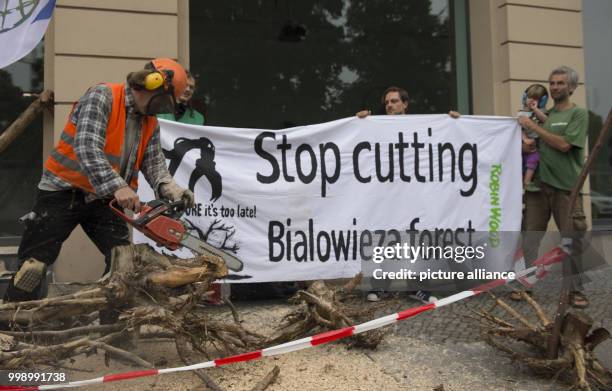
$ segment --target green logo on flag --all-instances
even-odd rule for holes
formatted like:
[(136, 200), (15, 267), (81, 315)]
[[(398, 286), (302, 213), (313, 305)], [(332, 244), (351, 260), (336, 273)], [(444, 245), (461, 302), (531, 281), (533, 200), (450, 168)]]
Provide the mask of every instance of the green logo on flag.
[(0, 34), (11, 30), (17, 27), (30, 18), (31, 15), (38, 5), (40, 0), (5, 0), (0, 2)]

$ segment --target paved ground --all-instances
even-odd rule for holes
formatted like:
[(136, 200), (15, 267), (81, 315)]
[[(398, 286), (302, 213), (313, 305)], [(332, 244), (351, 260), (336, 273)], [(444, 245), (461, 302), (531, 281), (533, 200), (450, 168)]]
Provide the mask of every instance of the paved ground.
[[(480, 330), (475, 321), (469, 318), (475, 310), (487, 310), (492, 307), (493, 302), (489, 295), (482, 294), (453, 304), (401, 323), (398, 330), (398, 334), (440, 343), (472, 343), (480, 340), (479, 335)], [(584, 311), (596, 320), (595, 327), (605, 327), (612, 331), (612, 268), (607, 267), (597, 271), (588, 272), (587, 277), (592, 281), (585, 285), (585, 292), (590, 301), (590, 306)], [(553, 314), (557, 306), (560, 288), (559, 271), (555, 269), (546, 279), (536, 284), (534, 291), (534, 297), (542, 306), (548, 314)], [(507, 297), (505, 301), (511, 304), (520, 312), (524, 314), (533, 314), (529, 305), (524, 302), (512, 302)], [(511, 289), (502, 286), (494, 291), (496, 295), (503, 297), (509, 293)], [(605, 358), (612, 367), (612, 349), (607, 349)], [(499, 316), (506, 316), (501, 308), (495, 308), (492, 313)], [(535, 316), (531, 316), (534, 321)]]
[[(447, 390), (467, 389), (472, 390), (557, 390), (563, 388), (537, 376), (528, 369), (504, 356), (483, 342), (480, 337), (480, 328), (478, 322), (471, 318), (474, 310), (491, 309), (493, 302), (489, 295), (482, 294), (445, 307), (424, 313), (396, 324), (393, 330), (376, 351), (364, 353), (387, 373), (410, 389), (427, 389), (435, 383), (444, 384)], [(590, 281), (585, 286), (585, 291), (590, 301), (590, 307), (584, 311), (596, 320), (595, 327), (605, 327), (612, 331), (612, 267), (606, 267), (599, 270), (588, 272), (587, 276)], [(534, 297), (551, 317), (556, 308), (560, 289), (560, 272), (557, 268), (535, 286)], [(270, 302), (238, 302), (241, 311), (263, 313), (274, 308), (286, 307), (281, 300)], [(389, 299), (389, 306), (379, 312), (380, 316), (420, 304), (398, 293), (395, 298)], [(523, 314), (530, 315), (532, 321), (536, 320), (530, 306), (525, 302), (514, 303), (506, 297), (512, 290), (508, 287), (498, 287), (494, 292)], [(612, 368), (612, 339), (598, 347), (598, 356), (608, 368)], [(427, 386), (416, 388), (412, 381), (415, 377), (432, 380)], [(507, 317), (503, 310), (496, 308), (491, 312), (500, 317)]]
[[(562, 386), (538, 377), (527, 369), (512, 361), (481, 341), (478, 322), (470, 318), (473, 310), (490, 309), (494, 301), (487, 295), (479, 295), (398, 323), (375, 352), (357, 349), (348, 351), (340, 344), (311, 349), (302, 353), (293, 353), (282, 357), (281, 365), (284, 379), (274, 390), (292, 389), (294, 383), (299, 382), (302, 388), (316, 390), (372, 389), (370, 382), (387, 382), (384, 389), (402, 389), (430, 391), (439, 384), (444, 384), (446, 390), (456, 391), (503, 390), (514, 391), (541, 390), (562, 390)], [(584, 311), (596, 320), (595, 327), (605, 327), (612, 330), (612, 266), (587, 273), (590, 280), (585, 286), (585, 291), (591, 302), (590, 307)], [(284, 299), (263, 301), (239, 301), (234, 303), (249, 325), (272, 328), (291, 308)], [(534, 296), (550, 315), (555, 311), (560, 287), (559, 270), (553, 270), (545, 280), (538, 283), (534, 290)], [(420, 304), (399, 294), (395, 299), (389, 300), (388, 307), (380, 311), (381, 316)], [(247, 374), (257, 369), (257, 376), (262, 375), (274, 361), (263, 361), (241, 364), (239, 368)], [(612, 339), (599, 347), (598, 355), (608, 368), (612, 368)], [(313, 376), (320, 372), (314, 365), (315, 361), (330, 371), (328, 378), (320, 377), (320, 383), (313, 383)], [(516, 303), (508, 301), (522, 314), (531, 314), (531, 308), (525, 303)], [(102, 373), (128, 369), (120, 368), (103, 368), (96, 362), (91, 366)], [(234, 378), (225, 382), (229, 389), (244, 389)], [(495, 288), (496, 295), (503, 297), (511, 291), (508, 287)], [(355, 375), (364, 377), (357, 387), (349, 382), (356, 381)], [(172, 356), (171, 349), (152, 353)], [(497, 308), (492, 312), (499, 316), (506, 316), (501, 309)], [(310, 369), (312, 374), (305, 378), (304, 371), (301, 367)], [(184, 384), (186, 390), (191, 390), (194, 383)], [(133, 389), (152, 389), (144, 384)], [(185, 381), (185, 377), (176, 376), (176, 382)], [(158, 385), (162, 388), (166, 387), (163, 378)], [(169, 359), (168, 365), (181, 365)], [(173, 385), (171, 389), (184, 389)], [(107, 387), (99, 389), (116, 390)]]
[[(443, 374), (451, 372), (460, 377), (460, 373), (455, 370), (453, 360), (449, 360), (449, 355), (455, 354), (458, 362), (469, 363), (463, 370), (476, 371), (495, 380), (491, 389), (510, 390), (541, 390), (560, 389), (539, 378), (526, 369), (513, 362), (482, 342), (479, 337), (480, 329), (477, 322), (470, 318), (474, 311), (491, 309), (493, 302), (489, 295), (480, 295), (418, 316), (414, 318), (398, 323), (394, 333), (396, 338), (408, 345), (411, 338), (426, 343), (427, 347), (432, 349), (431, 355), (422, 356), (421, 360), (441, 369), (440, 380), (445, 379), (450, 386), (458, 381)], [(585, 291), (590, 301), (590, 307), (584, 311), (596, 321), (594, 327), (604, 327), (612, 331), (612, 268), (608, 266), (596, 271), (588, 272), (587, 276), (590, 281), (585, 286)], [(556, 309), (560, 290), (560, 269), (552, 271), (546, 279), (536, 284), (533, 295), (551, 317)], [(408, 370), (401, 363), (412, 360), (414, 354), (409, 346), (403, 346), (395, 360), (389, 361), (396, 372), (407, 375)], [(607, 368), (612, 368), (612, 341), (609, 340), (598, 348), (597, 354)], [(514, 303), (506, 297), (506, 301), (523, 314), (533, 314), (529, 305), (524, 302)], [(508, 287), (500, 287), (495, 290), (496, 295), (504, 297), (511, 291)], [(507, 317), (503, 310), (497, 308), (492, 311), (496, 316)], [(535, 321), (535, 316), (531, 316), (531, 320)], [(476, 384), (474, 389), (481, 389)], [(409, 304), (405, 298), (404, 303)]]

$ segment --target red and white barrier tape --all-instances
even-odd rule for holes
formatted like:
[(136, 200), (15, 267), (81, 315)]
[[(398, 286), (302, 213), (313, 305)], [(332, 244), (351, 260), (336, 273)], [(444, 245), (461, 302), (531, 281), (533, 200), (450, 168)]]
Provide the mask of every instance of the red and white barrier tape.
[[(52, 390), (64, 388), (70, 388), (157, 375), (169, 373), (195, 370), (254, 360), (264, 357), (279, 355), (327, 343), (389, 325), (399, 321), (413, 317), (423, 312), (439, 308), (487, 291), (514, 280), (498, 279), (472, 289), (460, 292), (439, 300), (433, 303), (411, 308), (357, 325), (323, 333), (263, 349), (206, 362), (186, 366), (170, 368), (134, 371), (109, 375), (92, 379), (71, 382), (60, 384), (32, 386), (0, 386), (0, 390), (25, 391)], [(534, 262), (534, 266), (518, 271), (515, 279), (519, 280), (534, 273), (538, 279), (543, 278), (551, 265), (562, 261), (567, 254), (562, 249), (557, 247)]]

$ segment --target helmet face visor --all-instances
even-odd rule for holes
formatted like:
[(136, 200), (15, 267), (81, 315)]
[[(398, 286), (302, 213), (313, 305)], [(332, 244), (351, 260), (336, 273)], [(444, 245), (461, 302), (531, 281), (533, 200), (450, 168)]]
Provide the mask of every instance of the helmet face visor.
[(159, 89), (159, 91), (150, 98), (147, 104), (146, 109), (146, 115), (153, 116), (158, 114), (169, 113), (174, 113), (175, 109), (175, 101), (172, 89), (167, 90)]

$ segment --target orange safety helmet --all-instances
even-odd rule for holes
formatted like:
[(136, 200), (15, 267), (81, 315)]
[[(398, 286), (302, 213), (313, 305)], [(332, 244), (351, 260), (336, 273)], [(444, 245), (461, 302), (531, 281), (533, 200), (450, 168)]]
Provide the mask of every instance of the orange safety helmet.
[(182, 95), (187, 85), (187, 73), (184, 67), (175, 61), (169, 58), (156, 58), (150, 62), (156, 72), (153, 72), (146, 77), (145, 82), (145, 88), (148, 90), (155, 90), (163, 85), (165, 91), (172, 87), (174, 98), (177, 99)]

